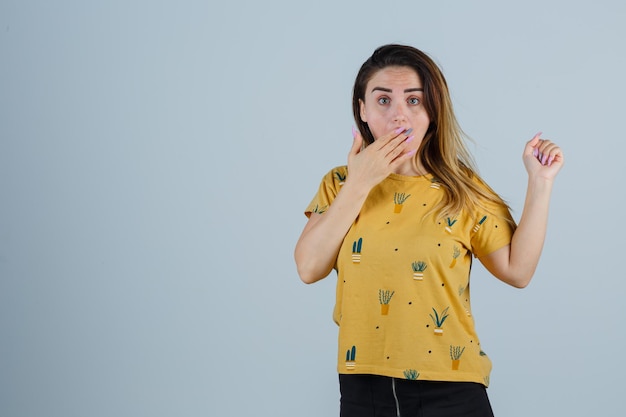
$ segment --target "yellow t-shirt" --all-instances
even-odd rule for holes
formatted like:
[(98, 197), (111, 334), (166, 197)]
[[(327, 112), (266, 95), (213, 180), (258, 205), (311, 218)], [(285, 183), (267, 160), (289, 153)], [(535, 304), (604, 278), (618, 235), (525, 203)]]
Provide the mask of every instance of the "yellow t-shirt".
[[(371, 190), (357, 218), (348, 232), (340, 249), (335, 267), (338, 274), (336, 301), (333, 317), (339, 328), (338, 373), (374, 374), (400, 378), (443, 381), (468, 381), (488, 385), (491, 362), (482, 349), (476, 333), (470, 306), (469, 274), (473, 255), (479, 257), (488, 254), (509, 244), (514, 230), (505, 220), (509, 213), (498, 207), (471, 215), (463, 213), (454, 218), (440, 219), (430, 210), (442, 199), (444, 191), (432, 176), (410, 177), (392, 174)], [(324, 213), (332, 203), (348, 174), (346, 165), (331, 170), (323, 179), (317, 194), (305, 211), (308, 216), (311, 212)]]

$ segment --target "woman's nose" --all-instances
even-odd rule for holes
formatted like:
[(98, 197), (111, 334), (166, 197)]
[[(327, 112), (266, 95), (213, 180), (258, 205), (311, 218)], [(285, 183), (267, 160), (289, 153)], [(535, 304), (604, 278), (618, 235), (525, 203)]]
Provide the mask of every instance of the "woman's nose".
[(406, 121), (406, 109), (401, 105), (403, 104), (396, 104), (394, 108), (393, 115), (393, 120), (396, 121), (400, 122), (402, 121)]

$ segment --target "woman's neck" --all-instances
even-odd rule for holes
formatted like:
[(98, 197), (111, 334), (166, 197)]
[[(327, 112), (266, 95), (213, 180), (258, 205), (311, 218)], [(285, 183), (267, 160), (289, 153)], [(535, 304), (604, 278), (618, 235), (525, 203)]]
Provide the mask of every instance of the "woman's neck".
[(427, 174), (426, 170), (420, 162), (414, 159), (410, 159), (412, 160), (407, 161), (394, 170), (395, 174), (406, 176), (422, 176)]

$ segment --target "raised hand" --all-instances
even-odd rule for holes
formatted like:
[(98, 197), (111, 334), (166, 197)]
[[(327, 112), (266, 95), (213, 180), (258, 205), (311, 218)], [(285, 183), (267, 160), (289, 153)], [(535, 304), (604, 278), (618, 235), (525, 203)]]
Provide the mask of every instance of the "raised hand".
[(353, 183), (357, 182), (370, 189), (372, 188), (383, 180), (398, 167), (414, 155), (416, 151), (408, 148), (414, 137), (411, 134), (413, 129), (405, 130), (405, 127), (401, 127), (377, 139), (367, 147), (363, 148), (363, 139), (361, 135), (357, 130), (353, 128), (353, 144), (348, 155), (348, 181)]
[(561, 148), (549, 140), (545, 139), (541, 139), (541, 132), (539, 132), (527, 143), (524, 149), (523, 156), (524, 164), (529, 176), (553, 180), (564, 164), (564, 157)]

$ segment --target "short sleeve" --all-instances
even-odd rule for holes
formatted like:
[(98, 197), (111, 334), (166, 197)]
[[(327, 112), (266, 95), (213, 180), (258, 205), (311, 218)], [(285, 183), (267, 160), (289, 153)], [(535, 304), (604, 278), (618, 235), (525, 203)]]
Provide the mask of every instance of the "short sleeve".
[(478, 258), (482, 257), (510, 244), (515, 228), (510, 212), (506, 206), (491, 203), (482, 208), (477, 210), (473, 226), (471, 230), (471, 244), (473, 254)]
[(304, 212), (307, 217), (310, 217), (311, 213), (317, 213), (321, 214), (325, 212), (334, 200), (345, 180), (347, 175), (347, 166), (341, 166), (331, 170), (323, 177), (317, 193), (307, 207)]

